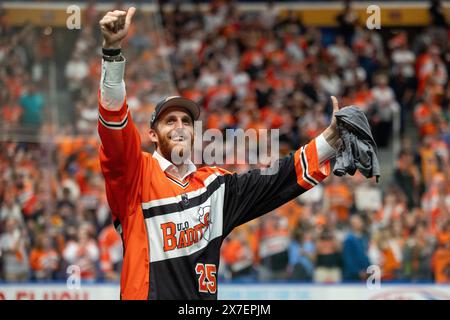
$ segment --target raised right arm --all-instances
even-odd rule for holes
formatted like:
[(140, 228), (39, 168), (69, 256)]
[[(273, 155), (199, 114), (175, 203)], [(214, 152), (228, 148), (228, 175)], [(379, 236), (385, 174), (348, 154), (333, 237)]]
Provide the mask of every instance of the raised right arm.
[[(98, 94), (99, 106), (98, 131), (101, 140), (100, 155), (101, 168), (105, 179), (107, 198), (115, 221), (120, 220), (126, 215), (133, 213), (135, 205), (138, 203), (142, 176), (142, 156), (140, 135), (132, 120), (126, 101), (124, 77), (125, 60), (119, 61), (106, 61), (105, 56), (102, 63), (102, 75)], [(126, 35), (131, 17), (134, 13), (134, 8), (130, 8), (127, 13), (123, 11), (108, 12), (101, 20), (100, 24), (104, 38), (103, 49), (120, 49), (120, 43)], [(126, 13), (126, 18), (124, 27), (117, 32), (117, 24), (121, 24), (121, 17), (125, 17)], [(120, 56), (109, 60), (121, 60)], [(117, 37), (120, 33), (122, 37)]]

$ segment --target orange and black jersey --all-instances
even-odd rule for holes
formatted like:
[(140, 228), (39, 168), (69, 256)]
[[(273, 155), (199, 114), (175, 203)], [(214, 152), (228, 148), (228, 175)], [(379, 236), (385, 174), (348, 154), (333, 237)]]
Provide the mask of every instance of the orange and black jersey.
[(315, 139), (281, 161), (275, 174), (265, 175), (259, 170), (252, 170), (243, 174), (233, 174), (216, 167), (203, 167), (193, 172), (181, 182), (162, 169), (161, 157), (141, 151), (141, 140), (125, 101), (119, 111), (110, 111), (99, 105), (98, 131), (102, 142), (100, 149), (101, 168), (105, 178), (107, 196), (116, 228), (121, 234), (124, 246), (124, 257), (121, 281), (121, 299), (217, 299), (217, 275), (222, 241), (234, 228), (276, 208), (318, 184), (329, 174), (329, 160), (320, 166)]

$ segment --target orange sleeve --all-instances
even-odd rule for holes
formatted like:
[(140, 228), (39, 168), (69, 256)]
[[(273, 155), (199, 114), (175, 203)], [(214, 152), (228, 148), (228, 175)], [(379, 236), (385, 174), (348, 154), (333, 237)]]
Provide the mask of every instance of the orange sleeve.
[(101, 104), (99, 90), (99, 108), (98, 131), (101, 141), (100, 152), (100, 161), (101, 169), (105, 179), (107, 200), (112, 212), (114, 219), (118, 218), (121, 220), (124, 215), (128, 215), (134, 212), (134, 206), (138, 203), (142, 176), (142, 169), (143, 157), (141, 149), (141, 142), (139, 133), (133, 121), (125, 98), (121, 109), (114, 111), (105, 109)]
[(41, 256), (34, 248), (31, 252), (30, 257), (30, 265), (32, 269), (32, 270), (37, 271), (41, 270), (41, 266), (39, 262), (40, 256)]
[(316, 146), (316, 140), (314, 139), (306, 145), (297, 150), (294, 155), (295, 159), (295, 169), (297, 177), (297, 183), (304, 189), (308, 190), (318, 184), (330, 174), (330, 162), (329, 160), (321, 164), (319, 163), (318, 154)]

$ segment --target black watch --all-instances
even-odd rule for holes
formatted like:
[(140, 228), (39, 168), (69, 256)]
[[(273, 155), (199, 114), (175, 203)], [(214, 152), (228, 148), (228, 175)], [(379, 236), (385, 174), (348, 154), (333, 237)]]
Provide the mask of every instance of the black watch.
[(102, 48), (102, 54), (108, 56), (116, 56), (121, 54), (121, 48)]

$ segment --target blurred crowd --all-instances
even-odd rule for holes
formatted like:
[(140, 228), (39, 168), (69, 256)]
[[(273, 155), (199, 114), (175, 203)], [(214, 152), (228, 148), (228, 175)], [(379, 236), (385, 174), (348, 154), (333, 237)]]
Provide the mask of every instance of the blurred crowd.
[[(246, 281), (263, 280), (288, 280), (321, 282), (362, 281), (368, 277), (367, 269), (371, 264), (379, 267), (383, 280), (450, 282), (450, 90), (448, 78), (450, 67), (450, 33), (438, 1), (430, 8), (432, 23), (425, 28), (382, 31), (367, 30), (348, 4), (336, 19), (338, 27), (331, 30), (303, 25), (301, 15), (294, 11), (277, 11), (271, 2), (264, 11), (241, 12), (232, 1), (213, 1), (205, 13), (195, 6), (193, 11), (182, 11), (178, 5), (160, 5), (157, 13), (137, 12), (125, 44), (127, 101), (142, 136), (143, 149), (151, 149), (146, 133), (151, 112), (162, 97), (177, 92), (201, 104), (204, 128), (280, 129), (280, 155), (285, 155), (317, 136), (330, 123), (330, 94), (339, 97), (340, 105), (357, 105), (366, 113), (380, 150), (390, 150), (397, 120), (401, 134), (401, 148), (392, 175), (382, 177), (385, 189), (359, 175), (340, 178), (331, 176), (322, 184), (276, 210), (238, 228), (223, 241), (220, 276), (224, 280)], [(19, 142), (2, 136), (0, 154), (0, 278), (12, 281), (66, 279), (68, 265), (77, 265), (83, 280), (117, 280), (120, 275), (122, 248), (121, 239), (112, 225), (98, 161), (97, 102), (101, 60), (98, 21), (102, 15), (91, 2), (83, 16), (84, 23), (74, 43), (55, 41), (46, 30), (29, 25), (21, 29), (11, 28), (0, 13), (0, 109), (2, 132), (8, 126), (31, 127), (36, 136), (52, 127), (52, 143)], [(48, 68), (63, 47), (68, 57), (59, 68), (70, 103), (58, 107), (61, 112), (70, 114), (70, 121), (61, 125), (49, 124)], [(225, 165), (226, 169), (241, 172), (254, 167)]]

